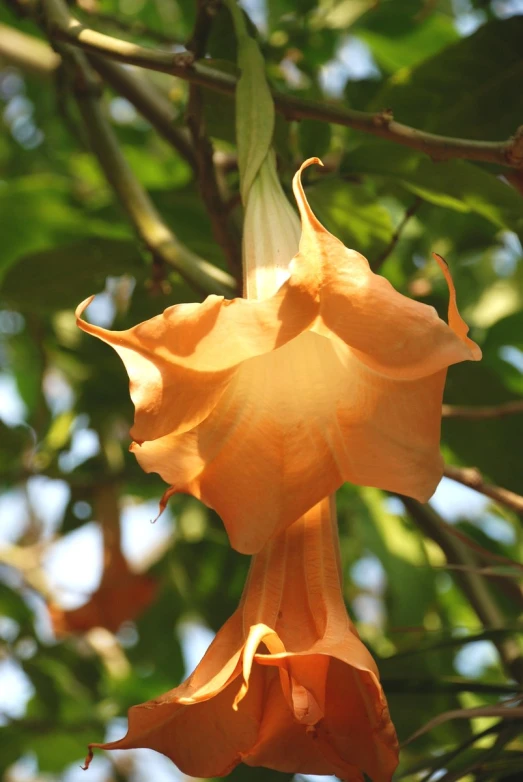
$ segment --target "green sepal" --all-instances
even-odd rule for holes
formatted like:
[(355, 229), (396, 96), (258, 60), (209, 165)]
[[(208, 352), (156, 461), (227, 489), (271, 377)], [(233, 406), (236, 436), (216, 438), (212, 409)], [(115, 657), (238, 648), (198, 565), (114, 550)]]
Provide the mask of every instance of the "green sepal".
[(275, 119), (274, 105), (265, 74), (265, 63), (257, 42), (248, 34), (243, 13), (234, 0), (229, 0), (227, 4), (233, 18), (238, 44), (238, 65), (241, 72), (236, 91), (236, 130), (241, 196), (244, 204), (257, 173), (270, 148), (273, 136)]

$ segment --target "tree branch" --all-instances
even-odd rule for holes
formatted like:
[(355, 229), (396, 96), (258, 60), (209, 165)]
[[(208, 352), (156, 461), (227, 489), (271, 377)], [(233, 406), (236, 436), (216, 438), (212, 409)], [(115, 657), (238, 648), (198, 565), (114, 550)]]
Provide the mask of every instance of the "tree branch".
[(103, 26), (108, 27), (130, 36), (139, 36), (147, 38), (156, 43), (167, 45), (171, 45), (174, 43), (182, 43), (182, 41), (175, 41), (172, 34), (164, 33), (152, 29), (146, 25), (135, 19), (126, 20), (114, 14), (104, 13), (93, 8), (88, 4), (83, 4), (82, 7), (76, 7), (81, 17), (89, 18), (95, 25), (99, 24)]
[(4, 60), (40, 77), (51, 78), (60, 64), (60, 57), (44, 42), (33, 36), (28, 35), (4, 24), (0, 24), (0, 61)]
[(180, 242), (166, 225), (146, 192), (136, 178), (122, 153), (115, 136), (99, 105), (100, 85), (94, 80), (84, 56), (72, 49), (67, 59), (73, 75), (73, 90), (92, 149), (98, 160), (103, 172), (133, 224), (138, 234), (156, 259), (174, 268), (195, 287), (202, 292), (216, 292), (228, 295), (234, 292), (236, 283), (230, 275), (197, 256)]
[(507, 489), (486, 483), (483, 478), (480, 471), (474, 467), (458, 467), (451, 465), (445, 465), (444, 470), (444, 475), (449, 478), (487, 496), (515, 512), (521, 515), (523, 514), (523, 497)]
[(101, 56), (91, 54), (86, 57), (92, 66), (104, 80), (108, 84), (117, 92), (128, 100), (165, 140), (170, 143), (189, 164), (193, 170), (197, 171), (197, 164), (194, 151), (185, 133), (175, 127), (176, 113), (173, 106), (152, 83), (145, 81), (117, 64)]
[[(157, 131), (164, 139), (170, 143), (189, 164), (196, 171), (196, 159), (191, 145), (185, 133), (175, 127), (176, 113), (173, 106), (152, 83), (135, 74), (104, 57), (92, 54), (87, 56), (91, 65), (113, 89), (128, 100)], [(60, 55), (52, 50), (48, 44), (32, 35), (28, 35), (8, 26), (0, 24), (0, 57), (38, 76), (51, 77), (61, 62)]]
[[(480, 141), (447, 137), (425, 132), (394, 121), (390, 112), (368, 113), (311, 100), (302, 99), (274, 92), (273, 96), (276, 109), (289, 120), (314, 119), (350, 127), (394, 142), (422, 152), (437, 160), (445, 160), (457, 158), (494, 163), (514, 168), (523, 168), (523, 126), (517, 129), (510, 139), (500, 142)], [(57, 40), (65, 41), (91, 52), (104, 55), (118, 61), (166, 73), (208, 88), (233, 95), (236, 85), (236, 78), (201, 62), (194, 62), (186, 55), (148, 48), (97, 32), (83, 25), (70, 14), (63, 0), (43, 0), (50, 23), (50, 34)]]
[(457, 418), (471, 420), (480, 420), (498, 418), (519, 413), (523, 413), (523, 400), (516, 400), (493, 406), (457, 406), (444, 404), (442, 407), (442, 418)]
[[(465, 543), (447, 531), (445, 523), (430, 505), (423, 505), (410, 497), (400, 496), (401, 500), (414, 522), (422, 532), (439, 546), (450, 564), (464, 565), (471, 569), (455, 571), (453, 575), (484, 627), (490, 629), (503, 629), (505, 625), (504, 617), (488, 588), (486, 580), (475, 571), (478, 563), (475, 555)], [(504, 666), (509, 674), (519, 683), (523, 684), (523, 660), (517, 643), (511, 638), (493, 640)]]

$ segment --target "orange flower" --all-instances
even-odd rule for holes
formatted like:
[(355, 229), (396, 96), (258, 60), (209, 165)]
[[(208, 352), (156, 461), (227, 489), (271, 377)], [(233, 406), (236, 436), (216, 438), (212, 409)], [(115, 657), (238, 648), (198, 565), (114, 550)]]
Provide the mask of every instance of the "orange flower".
[(466, 359), (479, 360), (480, 350), (467, 336), (468, 329), (457, 310), (454, 287), (445, 262), (436, 255), (450, 288), (449, 325), (440, 319), (433, 308), (400, 295), (384, 278), (373, 273), (363, 255), (347, 249), (318, 222), (308, 204), (301, 183), (301, 170), (318, 159), (305, 162), (292, 183), (303, 223), (299, 252), (293, 259), (287, 281), (270, 298), (247, 300), (210, 296), (201, 304), (179, 304), (127, 331), (112, 332), (79, 320), (90, 299), (78, 306), (79, 327), (112, 345), (123, 359), (130, 377), (131, 396), (136, 407), (132, 449), (144, 470), (158, 473), (171, 485), (162, 502), (175, 492), (188, 492), (204, 501), (221, 515), (233, 546), (244, 553), (257, 553), (270, 539), (346, 481), (402, 493), (426, 502), (443, 475), (439, 446), (441, 404), (447, 366)]
[(240, 606), (217, 635), (196, 670), (185, 683), (158, 698), (130, 709), (128, 734), (117, 742), (90, 745), (89, 765), (93, 746), (109, 750), (149, 747), (171, 758), (181, 771), (194, 777), (226, 776), (239, 762), (294, 773), (333, 774), (351, 782), (361, 781), (363, 771), (375, 782), (389, 782), (398, 762), (397, 740), (373, 658), (360, 640), (343, 604), (334, 501), (328, 497), (291, 525), (254, 557)]
[(103, 570), (100, 585), (85, 604), (73, 610), (64, 610), (53, 602), (48, 606), (54, 631), (58, 635), (86, 632), (95, 627), (104, 627), (115, 634), (124, 621), (136, 619), (151, 603), (157, 594), (157, 582), (145, 573), (135, 573), (130, 569), (121, 549), (120, 518), (117, 489), (114, 484), (100, 484), (96, 489), (94, 495), (96, 513), (101, 526), (103, 538)]
[(85, 604), (73, 610), (64, 610), (52, 602), (49, 606), (52, 626), (56, 634), (60, 636), (69, 633), (83, 633), (95, 627), (104, 627), (115, 634), (124, 621), (133, 620), (143, 612), (153, 601), (157, 592), (156, 582), (149, 576), (132, 572), (120, 551), (104, 570), (100, 586)]

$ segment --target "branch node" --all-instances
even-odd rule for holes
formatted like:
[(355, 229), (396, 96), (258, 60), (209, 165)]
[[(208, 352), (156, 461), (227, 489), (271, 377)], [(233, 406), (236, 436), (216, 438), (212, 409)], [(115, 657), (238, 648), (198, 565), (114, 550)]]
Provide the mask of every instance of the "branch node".
[(188, 69), (193, 65), (195, 61), (195, 57), (193, 53), (189, 51), (184, 51), (173, 55), (173, 66), (176, 68), (181, 68)]
[(523, 167), (523, 125), (520, 125), (508, 142), (505, 151), (505, 158), (508, 164), (514, 167)]
[(373, 126), (387, 128), (394, 119), (393, 112), (391, 108), (386, 108), (373, 115), (372, 120)]

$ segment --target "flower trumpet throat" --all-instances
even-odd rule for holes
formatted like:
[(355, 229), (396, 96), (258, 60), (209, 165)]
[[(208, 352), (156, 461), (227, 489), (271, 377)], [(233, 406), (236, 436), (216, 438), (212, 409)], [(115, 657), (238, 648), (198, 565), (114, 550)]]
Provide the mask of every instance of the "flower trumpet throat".
[(359, 637), (345, 610), (341, 589), (338, 543), (333, 498), (326, 498), (270, 542), (253, 559), (239, 608), (220, 630), (196, 670), (185, 683), (158, 698), (130, 709), (128, 734), (117, 742), (90, 745), (89, 763), (93, 747), (108, 749), (152, 748), (171, 758), (183, 773), (198, 777), (226, 776), (239, 762), (294, 773), (335, 774), (348, 782), (363, 781), (363, 772), (375, 782), (389, 782), (398, 762), (397, 740), (373, 659)]
[[(126, 364), (135, 411), (132, 449), (145, 472), (158, 472), (169, 485), (163, 503), (174, 492), (191, 493), (216, 510), (223, 520), (233, 547), (244, 553), (254, 553), (346, 481), (400, 493), (426, 502), (442, 477), (443, 466), (439, 448), (442, 397), (447, 367), (462, 360), (478, 360), (481, 354), (458, 312), (452, 280), (444, 260), (436, 256), (450, 287), (449, 324), (440, 319), (433, 308), (399, 294), (386, 279), (372, 272), (366, 259), (354, 250), (349, 250), (320, 224), (309, 206), (301, 182), (302, 169), (318, 160), (310, 159), (297, 172), (293, 184), (302, 224), (299, 251), (288, 265), (288, 278), (269, 298), (227, 300), (211, 295), (202, 304), (178, 304), (149, 320), (121, 333), (105, 330), (80, 319), (89, 299), (77, 309), (79, 327), (112, 345)], [(262, 284), (269, 274), (264, 260)]]

